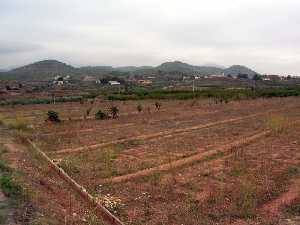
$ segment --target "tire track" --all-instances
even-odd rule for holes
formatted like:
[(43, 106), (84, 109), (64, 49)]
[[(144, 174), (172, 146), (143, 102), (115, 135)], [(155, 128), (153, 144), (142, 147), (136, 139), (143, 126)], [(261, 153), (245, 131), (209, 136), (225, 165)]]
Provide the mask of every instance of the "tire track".
[(272, 130), (268, 130), (253, 135), (249, 137), (236, 141), (230, 144), (225, 145), (214, 150), (209, 151), (202, 153), (197, 154), (186, 158), (174, 161), (170, 163), (165, 164), (155, 167), (139, 171), (135, 173), (106, 179), (101, 179), (95, 182), (97, 183), (104, 184), (119, 183), (148, 176), (158, 172), (166, 172), (170, 170), (178, 168), (192, 164), (196, 162), (202, 161), (221, 152), (226, 153), (233, 151), (237, 148), (248, 145), (254, 141), (261, 138), (271, 134)]
[[(67, 131), (55, 132), (39, 134), (38, 136), (43, 136), (41, 137), (48, 136), (65, 135), (75, 133), (84, 133), (93, 132), (97, 130), (103, 130), (103, 125), (101, 126), (97, 126), (92, 128), (88, 128), (84, 129), (76, 130), (76, 132), (72, 131)], [(121, 124), (113, 126), (112, 128), (120, 128), (132, 126), (137, 125), (134, 123), (128, 123), (124, 124)], [(218, 112), (220, 111), (215, 111), (211, 112), (205, 112), (193, 115), (190, 117), (199, 116), (210, 115)], [(151, 121), (151, 125), (162, 122), (162, 120), (161, 119), (158, 119)], [(178, 117), (174, 117), (170, 118), (166, 119), (168, 120), (163, 120), (164, 122), (168, 121), (172, 121), (176, 119), (178, 119)], [(185, 120), (180, 123), (190, 122), (193, 120)], [(184, 118), (186, 118), (185, 116)]]
[(78, 153), (85, 152), (95, 150), (101, 147), (106, 147), (111, 145), (124, 143), (130, 141), (141, 141), (159, 138), (162, 137), (172, 137), (176, 135), (185, 133), (193, 131), (212, 127), (225, 124), (239, 121), (259, 116), (268, 114), (273, 112), (262, 112), (256, 114), (240, 117), (228, 119), (220, 121), (213, 122), (205, 124), (198, 125), (184, 128), (173, 129), (150, 134), (143, 135), (127, 138), (125, 138), (113, 141), (97, 144), (92, 145), (88, 146), (84, 146), (76, 148), (68, 148), (53, 152), (52, 152), (48, 154), (55, 155)]

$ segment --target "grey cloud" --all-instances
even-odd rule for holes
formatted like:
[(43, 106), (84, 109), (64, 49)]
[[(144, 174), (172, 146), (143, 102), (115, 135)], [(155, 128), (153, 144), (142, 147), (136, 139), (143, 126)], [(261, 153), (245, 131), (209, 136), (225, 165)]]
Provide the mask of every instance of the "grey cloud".
[(0, 41), (0, 55), (15, 54), (19, 53), (32, 52), (42, 49), (42, 46), (35, 44), (18, 42), (14, 42)]
[(84, 2), (80, 0), (0, 0), (0, 25), (1, 29), (0, 44), (0, 68), (9, 66), (16, 63), (23, 64), (44, 58), (55, 58), (65, 60), (72, 64), (85, 65), (91, 64), (95, 65), (100, 64), (117, 66), (122, 65), (156, 65), (167, 60), (184, 60), (190, 63), (197, 64), (208, 62), (227, 65), (236, 64), (245, 64), (260, 72), (300, 74), (300, 66), (299, 62), (300, 54), (300, 31), (298, 27), (300, 2), (295, 0), (276, 1), (272, 0), (184, 0), (91, 0)]

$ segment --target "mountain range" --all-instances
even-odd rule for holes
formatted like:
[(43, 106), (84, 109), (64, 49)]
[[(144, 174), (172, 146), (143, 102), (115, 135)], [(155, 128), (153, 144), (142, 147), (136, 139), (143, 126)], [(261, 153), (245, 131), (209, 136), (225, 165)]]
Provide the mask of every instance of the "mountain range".
[(120, 67), (104, 66), (97, 66), (75, 67), (56, 60), (43, 60), (8, 71), (0, 72), (0, 79), (19, 80), (48, 80), (57, 75), (70, 75), (78, 79), (84, 76), (89, 75), (97, 76), (99, 77), (112, 74), (112, 75), (116, 74), (120, 75), (125, 74), (146, 74), (169, 73), (196, 74), (203, 75), (223, 74), (227, 75), (236, 76), (239, 74), (246, 74), (250, 77), (255, 76), (256, 72), (244, 66), (239, 65), (235, 65), (228, 68), (212, 64), (208, 65), (200, 66), (191, 65), (180, 61), (166, 62), (156, 67), (148, 66), (143, 66), (139, 67), (135, 66)]

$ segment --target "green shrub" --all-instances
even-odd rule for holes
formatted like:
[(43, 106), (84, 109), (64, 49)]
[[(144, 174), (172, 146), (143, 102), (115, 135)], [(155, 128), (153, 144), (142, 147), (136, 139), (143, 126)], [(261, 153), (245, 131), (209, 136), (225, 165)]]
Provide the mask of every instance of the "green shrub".
[(48, 114), (48, 121), (55, 122), (60, 122), (59, 115), (57, 112), (53, 111), (48, 111), (47, 116)]
[(99, 111), (95, 113), (95, 119), (98, 120), (103, 120), (108, 118), (110, 116), (106, 115), (108, 114), (100, 110)]
[(80, 173), (80, 171), (74, 162), (70, 160), (64, 160), (60, 162), (59, 165), (67, 174), (76, 174)]
[(3, 172), (11, 172), (11, 170), (6, 164), (4, 161), (0, 160), (0, 171)]
[(0, 182), (1, 188), (4, 194), (9, 197), (13, 198), (17, 198), (21, 196), (23, 192), (22, 187), (15, 182), (11, 176), (7, 175), (2, 175), (0, 178)]
[(286, 212), (291, 215), (294, 216), (300, 216), (300, 203), (299, 201), (294, 203), (293, 204), (287, 207)]

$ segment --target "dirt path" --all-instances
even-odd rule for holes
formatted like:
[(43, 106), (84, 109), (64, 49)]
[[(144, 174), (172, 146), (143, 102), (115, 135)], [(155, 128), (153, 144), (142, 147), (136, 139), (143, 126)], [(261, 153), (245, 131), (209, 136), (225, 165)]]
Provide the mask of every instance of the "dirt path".
[(204, 160), (208, 157), (212, 157), (217, 154), (221, 152), (225, 153), (233, 150), (236, 148), (249, 144), (254, 141), (271, 133), (271, 131), (265, 131), (253, 135), (249, 137), (244, 138), (230, 144), (225, 145), (214, 150), (205, 152), (203, 153), (196, 154), (196, 155), (179, 160), (174, 161), (170, 163), (161, 165), (157, 167), (155, 167), (148, 169), (142, 170), (135, 173), (106, 179), (101, 179), (96, 182), (101, 184), (112, 183), (119, 183), (151, 175), (158, 172), (164, 172), (187, 165)]

